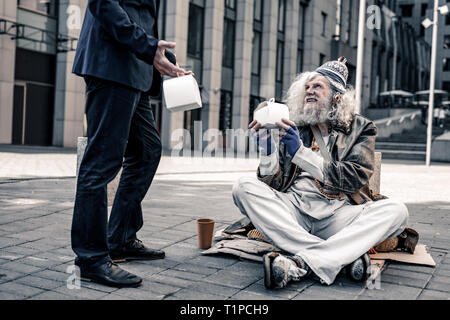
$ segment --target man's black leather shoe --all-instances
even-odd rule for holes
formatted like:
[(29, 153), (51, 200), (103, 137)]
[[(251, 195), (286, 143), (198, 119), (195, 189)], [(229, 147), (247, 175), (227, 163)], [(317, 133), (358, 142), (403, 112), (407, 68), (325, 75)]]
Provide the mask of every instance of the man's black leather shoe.
[(136, 239), (127, 245), (119, 252), (110, 252), (110, 258), (115, 262), (123, 262), (129, 260), (148, 260), (163, 259), (165, 256), (165, 252), (161, 250), (152, 249), (148, 248), (143, 245), (142, 241)]
[(139, 277), (122, 269), (116, 264), (110, 261), (108, 261), (98, 266), (92, 267), (84, 267), (80, 268), (80, 272), (81, 280), (94, 282), (114, 287), (139, 287), (143, 280)]

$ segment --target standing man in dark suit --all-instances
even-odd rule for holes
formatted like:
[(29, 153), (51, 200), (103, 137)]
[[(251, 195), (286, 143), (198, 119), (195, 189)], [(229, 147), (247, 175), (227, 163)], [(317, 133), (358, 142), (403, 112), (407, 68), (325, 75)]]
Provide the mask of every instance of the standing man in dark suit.
[[(86, 83), (86, 109), (88, 142), (79, 171), (72, 227), (72, 247), (77, 256), (75, 262), (80, 269), (82, 279), (119, 287), (134, 287), (140, 285), (143, 279), (120, 268), (112, 261), (136, 259), (147, 260), (164, 258), (165, 252), (145, 247), (136, 234), (143, 224), (141, 203), (151, 183), (160, 161), (162, 147), (150, 103), (150, 96), (156, 96), (160, 94), (161, 75), (177, 76), (190, 73), (169, 62), (164, 50), (175, 47), (175, 43), (158, 40), (157, 23), (159, 0), (89, 0), (74, 62), (73, 73), (83, 77)], [(107, 217), (107, 199), (106, 186), (117, 174), (123, 168), (109, 221)]]

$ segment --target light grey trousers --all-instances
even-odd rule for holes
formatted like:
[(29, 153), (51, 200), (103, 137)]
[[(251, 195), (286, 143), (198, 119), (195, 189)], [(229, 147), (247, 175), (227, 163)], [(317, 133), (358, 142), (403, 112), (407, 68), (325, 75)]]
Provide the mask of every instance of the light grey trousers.
[(233, 200), (242, 213), (248, 217), (256, 228), (277, 247), (291, 254), (300, 256), (309, 266), (317, 276), (321, 278), (327, 285), (332, 284), (342, 268), (356, 260), (370, 249), (386, 239), (400, 234), (406, 226), (408, 218), (408, 210), (404, 204), (390, 199), (371, 201), (361, 205), (346, 204), (342, 207), (336, 210), (334, 214), (321, 220), (315, 219), (303, 213), (299, 209), (285, 194), (275, 190), (259, 180), (255, 177), (242, 177), (233, 185)]

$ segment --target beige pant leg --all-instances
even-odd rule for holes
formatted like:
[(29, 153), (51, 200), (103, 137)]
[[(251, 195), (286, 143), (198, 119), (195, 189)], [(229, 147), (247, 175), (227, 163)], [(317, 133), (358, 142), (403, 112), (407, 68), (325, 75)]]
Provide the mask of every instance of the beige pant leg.
[(371, 248), (387, 238), (395, 236), (401, 233), (406, 226), (408, 218), (408, 210), (404, 204), (390, 199), (386, 199), (361, 205), (347, 205), (337, 210), (334, 215), (322, 220), (316, 220), (313, 224), (312, 229), (312, 233), (321, 238), (326, 240), (310, 246), (306, 248), (299, 248), (298, 255), (302, 257), (315, 273), (328, 284), (331, 284), (341, 269), (352, 262), (365, 253)]
[(323, 241), (322, 239), (309, 233), (311, 229), (310, 219), (306, 215), (300, 214), (294, 205), (287, 199), (283, 193), (278, 192), (259, 180), (255, 177), (242, 177), (233, 185), (233, 198), (236, 205), (244, 215), (248, 217), (259, 231), (276, 246), (281, 249), (294, 254), (300, 248), (305, 248)]

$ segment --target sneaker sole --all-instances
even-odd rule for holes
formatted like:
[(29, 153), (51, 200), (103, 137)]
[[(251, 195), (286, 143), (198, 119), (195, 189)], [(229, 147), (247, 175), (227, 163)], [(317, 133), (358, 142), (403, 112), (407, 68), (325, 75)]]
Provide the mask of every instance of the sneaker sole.
[(264, 284), (267, 289), (274, 289), (275, 285), (272, 273), (272, 263), (275, 258), (280, 254), (273, 252), (267, 254), (263, 256), (264, 279)]

